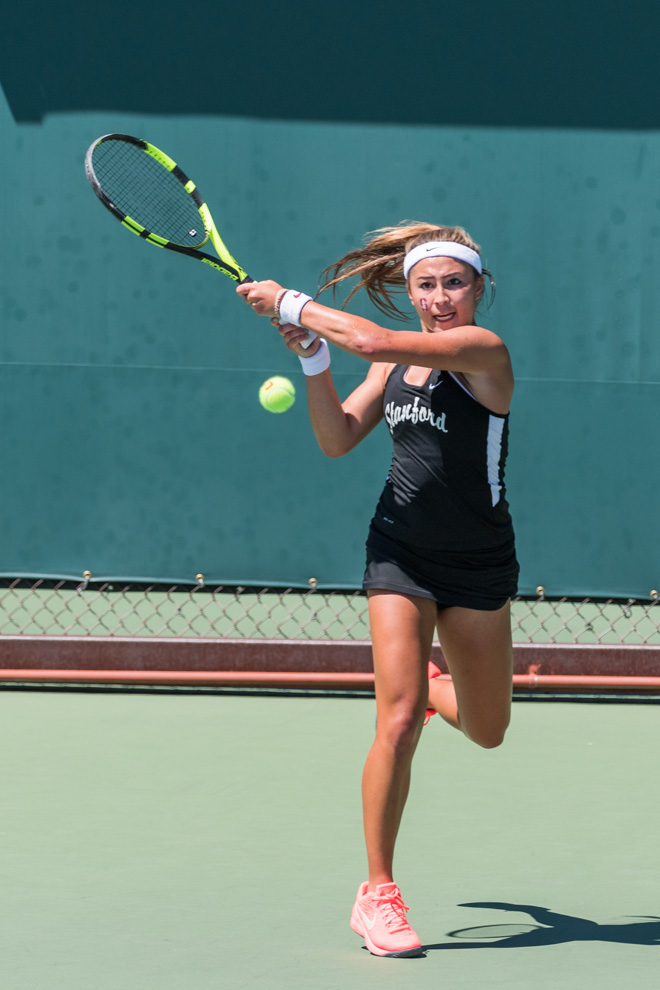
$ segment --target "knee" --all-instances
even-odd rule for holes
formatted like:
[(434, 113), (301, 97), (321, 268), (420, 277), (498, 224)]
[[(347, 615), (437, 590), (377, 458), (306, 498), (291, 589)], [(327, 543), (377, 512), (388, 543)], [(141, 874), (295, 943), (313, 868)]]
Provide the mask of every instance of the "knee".
[(491, 726), (476, 726), (467, 731), (464, 727), (464, 731), (468, 738), (477, 745), (485, 749), (493, 749), (502, 746), (508, 726), (508, 722), (505, 724), (495, 724)]
[(416, 747), (422, 728), (422, 717), (417, 708), (402, 705), (378, 715), (378, 735), (396, 754), (405, 755)]
[(491, 749), (498, 748), (504, 741), (505, 732), (504, 730), (498, 733), (494, 732), (487, 734), (485, 734), (479, 738), (472, 740), (483, 749)]

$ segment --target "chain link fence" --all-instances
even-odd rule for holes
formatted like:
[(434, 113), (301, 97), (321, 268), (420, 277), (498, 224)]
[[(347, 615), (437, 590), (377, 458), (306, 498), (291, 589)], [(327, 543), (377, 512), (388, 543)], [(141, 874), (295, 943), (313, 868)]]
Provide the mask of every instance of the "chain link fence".
[[(195, 585), (140, 584), (120, 582), (95, 582), (87, 571), (80, 582), (48, 579), (1, 579), (0, 584), (0, 636), (189, 637), (233, 639), (341, 640), (358, 641), (369, 640), (366, 596), (361, 591), (319, 590), (312, 578), (309, 589), (295, 589), (207, 586), (200, 574)], [(648, 600), (547, 597), (540, 586), (536, 598), (516, 597), (512, 606), (514, 643), (609, 645), (660, 645), (660, 608), (657, 591), (651, 590)]]

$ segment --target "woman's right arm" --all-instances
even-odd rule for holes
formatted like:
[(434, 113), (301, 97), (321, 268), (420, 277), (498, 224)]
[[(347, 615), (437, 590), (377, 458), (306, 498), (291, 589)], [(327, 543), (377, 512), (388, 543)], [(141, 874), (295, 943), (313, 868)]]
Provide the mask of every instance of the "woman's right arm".
[[(382, 401), (386, 377), (392, 365), (378, 363), (371, 364), (365, 379), (342, 404), (336, 391), (329, 368), (314, 376), (306, 376), (307, 396), (311, 424), (321, 450), (329, 457), (340, 457), (352, 450), (378, 423), (383, 418)], [(289, 348), (305, 361), (309, 352), (301, 347), (297, 339), (301, 337), (300, 328), (280, 327), (280, 332)], [(316, 351), (316, 347), (312, 346), (309, 350)], [(296, 337), (292, 342), (289, 337)]]

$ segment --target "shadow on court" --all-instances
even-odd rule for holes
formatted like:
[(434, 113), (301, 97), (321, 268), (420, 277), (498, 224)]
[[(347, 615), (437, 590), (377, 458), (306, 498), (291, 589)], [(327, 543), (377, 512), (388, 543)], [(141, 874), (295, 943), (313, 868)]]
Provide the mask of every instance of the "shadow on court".
[(642, 920), (611, 924), (601, 924), (587, 919), (559, 913), (540, 906), (502, 902), (473, 902), (459, 905), (463, 907), (488, 908), (508, 912), (527, 913), (535, 924), (518, 923), (485, 925), (454, 930), (446, 934), (457, 941), (424, 945), (425, 950), (544, 947), (572, 942), (605, 942), (634, 945), (660, 945), (660, 918), (653, 916), (646, 917)]

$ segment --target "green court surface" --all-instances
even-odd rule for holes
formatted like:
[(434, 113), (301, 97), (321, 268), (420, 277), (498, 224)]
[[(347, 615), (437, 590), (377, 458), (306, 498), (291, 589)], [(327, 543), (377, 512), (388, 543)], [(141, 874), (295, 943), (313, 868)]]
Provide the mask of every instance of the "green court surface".
[(656, 988), (660, 969), (660, 886), (658, 765), (660, 710), (657, 704), (576, 704), (542, 701), (517, 702), (507, 742), (500, 750), (480, 751), (435, 718), (424, 731), (398, 850), (397, 877), (427, 955), (415, 960), (375, 959), (347, 926), (353, 898), (364, 873), (359, 788), (362, 763), (374, 729), (374, 699), (346, 697), (3, 690), (0, 694), (3, 985), (12, 990), (239, 990), (403, 988), (534, 988), (570, 990)]

